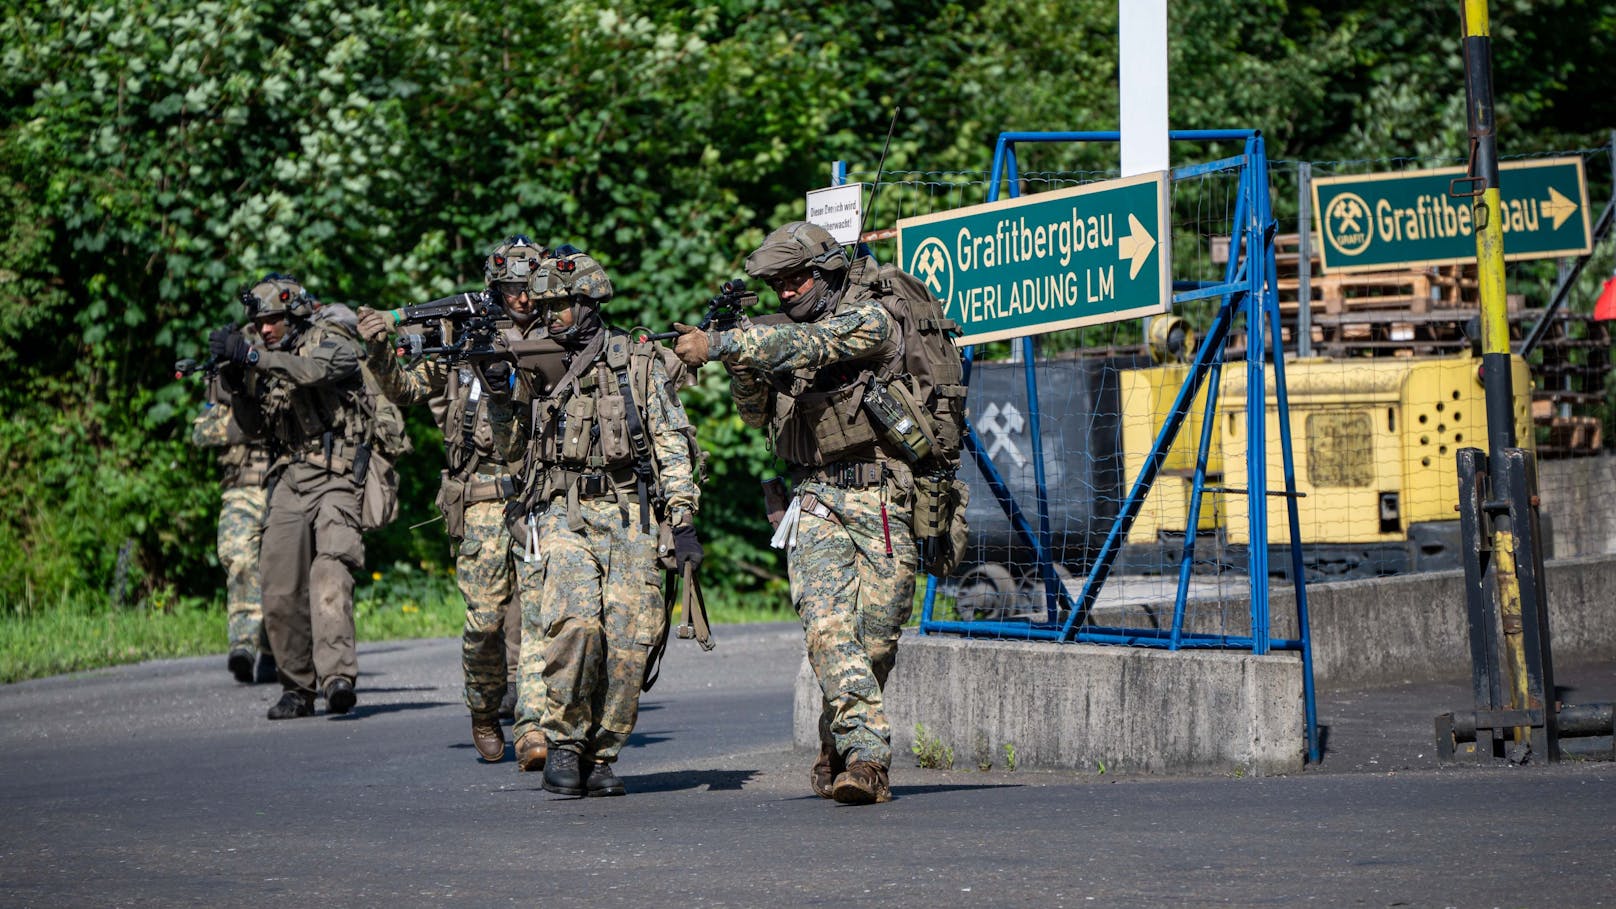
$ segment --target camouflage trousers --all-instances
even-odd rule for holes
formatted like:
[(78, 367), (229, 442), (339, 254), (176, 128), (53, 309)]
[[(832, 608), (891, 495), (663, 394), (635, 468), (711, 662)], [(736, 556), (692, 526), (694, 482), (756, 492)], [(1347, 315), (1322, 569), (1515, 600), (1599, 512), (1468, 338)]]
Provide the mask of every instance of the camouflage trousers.
[[(547, 700), (544, 678), (544, 651), (546, 642), (541, 617), (541, 596), (543, 589), (542, 562), (535, 553), (531, 561), (526, 556), (528, 541), (525, 534), (516, 540), (515, 558), (521, 618), (520, 650), (518, 668), (518, 696), (513, 727), (513, 739), (518, 742), (529, 733), (542, 734), (541, 724)], [(534, 516), (533, 533), (537, 533), (537, 516)]]
[[(832, 747), (850, 763), (859, 759), (891, 767), (891, 732), (882, 704), (882, 688), (895, 663), (898, 639), (913, 609), (917, 555), (910, 524), (911, 493), (889, 482), (885, 492), (878, 488), (845, 489), (808, 482), (799, 488), (799, 495), (813, 494), (830, 513), (825, 517), (802, 510), (794, 543), (787, 551), (792, 602), (804, 626), (807, 655), (822, 691), (823, 701), (819, 726), (821, 743)], [(886, 505), (885, 532), (882, 514), (883, 499)], [(891, 554), (886, 554), (889, 533)]]
[(291, 465), (282, 472), (270, 498), (261, 552), (261, 564), (264, 622), (283, 688), (313, 694), (317, 685), (339, 676), (354, 681), (357, 676), (353, 613), (353, 570), (363, 567), (364, 551), (359, 518), (359, 491), (351, 477), (301, 463)]
[(260, 581), (260, 552), (268, 495), (263, 487), (227, 488), (222, 494), (217, 533), (217, 556), (227, 575), (227, 630), (230, 650), (245, 649), (255, 657), (267, 647), (262, 618), (262, 595)]
[(462, 657), (465, 703), (474, 717), (495, 718), (508, 684), (516, 684), (521, 632), (517, 580), (510, 536), (504, 525), (503, 499), (466, 505), (464, 534), (456, 554), (456, 580), (466, 602), (466, 616), (462, 638)]
[(603, 762), (615, 761), (635, 724), (648, 652), (661, 637), (666, 624), (654, 535), (640, 532), (637, 505), (596, 500), (580, 502), (581, 530), (570, 529), (566, 508), (558, 501), (536, 517), (541, 578), (539, 619), (543, 629), (546, 704), (541, 724), (551, 748), (575, 751)]

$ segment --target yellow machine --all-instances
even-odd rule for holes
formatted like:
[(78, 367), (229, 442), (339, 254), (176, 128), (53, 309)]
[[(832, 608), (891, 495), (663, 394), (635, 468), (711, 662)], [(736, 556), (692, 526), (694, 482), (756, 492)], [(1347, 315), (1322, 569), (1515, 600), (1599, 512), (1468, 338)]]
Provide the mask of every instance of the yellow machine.
[[(1302, 542), (1310, 574), (1368, 576), (1411, 570), (1458, 567), (1456, 451), (1464, 447), (1486, 447), (1484, 392), (1479, 376), (1480, 359), (1466, 355), (1454, 357), (1293, 360), (1285, 365)], [(1244, 363), (1230, 363), (1224, 368), (1208, 456), (1208, 476), (1197, 533), (1216, 536), (1230, 562), (1229, 550), (1242, 550), (1251, 542), (1246, 495), (1218, 489), (1244, 490), (1248, 438), (1245, 409), (1248, 391)], [(1176, 565), (1176, 544), (1183, 539), (1203, 421), (1204, 388), (1127, 538), (1136, 552), (1130, 563), (1142, 567), (1137, 548), (1167, 545), (1160, 558)], [(1126, 372), (1120, 375), (1125, 477), (1136, 477), (1189, 367), (1173, 364)], [(1285, 489), (1277, 410), (1271, 375), (1266, 392), (1268, 483), (1271, 492)], [(1527, 364), (1516, 356), (1512, 360), (1518, 438), (1531, 448), (1530, 379)], [(1284, 497), (1268, 499), (1268, 543), (1287, 546), (1291, 537)], [(1289, 571), (1289, 559), (1274, 558), (1273, 571)], [(1198, 547), (1198, 556), (1218, 557), (1206, 547)]]

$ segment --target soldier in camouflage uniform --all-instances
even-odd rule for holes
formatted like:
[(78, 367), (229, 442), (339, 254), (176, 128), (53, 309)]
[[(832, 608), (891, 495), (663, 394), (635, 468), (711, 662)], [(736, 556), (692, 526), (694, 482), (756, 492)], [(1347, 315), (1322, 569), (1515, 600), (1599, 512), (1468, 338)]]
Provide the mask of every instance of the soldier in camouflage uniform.
[(266, 440), (246, 437), (231, 418), (231, 409), (216, 377), (209, 384), (209, 402), (193, 422), (192, 443), (199, 447), (220, 449), (222, 495), (217, 532), (217, 556), (227, 575), (228, 654), (226, 667), (240, 683), (267, 682), (275, 679), (275, 663), (262, 628), (259, 553), (267, 504), (267, 491), (263, 486), (273, 456)]
[(274, 439), (279, 455), (270, 470), (269, 510), (260, 554), (265, 629), (277, 661), (283, 695), (267, 714), (273, 720), (312, 715), (318, 682), (330, 713), (343, 714), (354, 707), (357, 671), (353, 618), (353, 572), (364, 565), (360, 497), (374, 439), (375, 406), (364, 380), (356, 315), (345, 306), (320, 306), (295, 278), (272, 273), (245, 292), (262, 345), (226, 330), (212, 334), (209, 348), (224, 363), (220, 375), (231, 394), (234, 419), (245, 431)]
[(534, 398), (524, 421), (530, 434), (524, 497), (535, 531), (546, 704), (541, 723), (549, 747), (542, 787), (564, 795), (614, 796), (626, 791), (612, 767), (634, 726), (649, 652), (663, 639), (668, 624), (660, 589), (659, 530), (665, 526), (670, 543), (665, 554), (678, 566), (699, 564), (702, 553), (693, 523), (698, 503), (693, 435), (658, 346), (604, 326), (599, 309), (613, 295), (609, 279), (595, 259), (580, 253), (567, 253), (544, 260), (530, 283), (535, 303), (545, 308), (549, 335), (567, 351), (564, 374), (530, 383), (546, 392)]
[(899, 330), (869, 286), (878, 266), (868, 257), (851, 263), (844, 249), (818, 225), (793, 221), (770, 234), (745, 262), (749, 276), (767, 281), (779, 296), (781, 314), (731, 331), (701, 332), (684, 327), (674, 349), (688, 366), (716, 359), (727, 367), (738, 412), (749, 426), (767, 427), (776, 452), (792, 468), (795, 496), (775, 540), (786, 549), (792, 600), (804, 626), (808, 656), (821, 688), (820, 753), (810, 772), (814, 793), (849, 805), (890, 801), (891, 732), (882, 706), (882, 688), (895, 662), (898, 638), (912, 611), (917, 554), (910, 524), (914, 482), (907, 464), (876, 431), (860, 402), (868, 379), (901, 357)]
[[(507, 458), (512, 449), (511, 363), (501, 360), (468, 361), (456, 364), (428, 355), (406, 369), (400, 364), (390, 344), (391, 315), (363, 307), (359, 311), (359, 330), (367, 346), (367, 361), (382, 393), (397, 405), (429, 403), (441, 398), (444, 406), (432, 409), (444, 434), (447, 466), (443, 472), (437, 502), (456, 547), (456, 578), (468, 608), (461, 641), (465, 700), (472, 717), (472, 741), (481, 759), (494, 763), (504, 759), (505, 743), (499, 719), (507, 703), (513, 711), (518, 697), (518, 669), (521, 640), (521, 613), (512, 540), (504, 522), (505, 505), (517, 492), (512, 467)], [(544, 337), (527, 294), (527, 278), (545, 250), (519, 235), (496, 248), (485, 261), (485, 282), (511, 318), (503, 328), (509, 346)]]

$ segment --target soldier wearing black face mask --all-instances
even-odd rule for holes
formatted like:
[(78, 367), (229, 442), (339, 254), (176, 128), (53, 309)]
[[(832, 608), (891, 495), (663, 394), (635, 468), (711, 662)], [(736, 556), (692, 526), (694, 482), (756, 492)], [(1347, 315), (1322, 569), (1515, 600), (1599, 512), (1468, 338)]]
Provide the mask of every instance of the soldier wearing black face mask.
[[(473, 744), (483, 761), (498, 762), (504, 759), (505, 743), (500, 716), (513, 716), (523, 687), (520, 679), (521, 609), (512, 540), (503, 520), (505, 505), (516, 492), (513, 465), (507, 460), (513, 443), (512, 364), (503, 358), (449, 363), (433, 354), (406, 368), (401, 365), (389, 340), (392, 323), (387, 313), (360, 308), (360, 332), (367, 345), (367, 361), (382, 393), (398, 405), (429, 404), (444, 434), (447, 467), (442, 473), (437, 502), (456, 550), (456, 579), (468, 608), (461, 642), (465, 701), (471, 714)], [(502, 327), (502, 347), (544, 339), (528, 289), (528, 279), (547, 250), (518, 234), (491, 251), (485, 262), (486, 287), (511, 320)], [(537, 687), (527, 695), (542, 700), (542, 683)]]
[[(516, 724), (543, 735), (547, 750), (542, 788), (565, 795), (622, 796), (626, 787), (612, 769), (634, 725), (647, 661), (667, 627), (662, 597), (660, 555), (694, 567), (703, 557), (693, 524), (699, 497), (694, 470), (698, 460), (692, 431), (658, 346), (605, 326), (600, 308), (614, 293), (604, 269), (590, 256), (570, 251), (543, 261), (530, 282), (530, 293), (543, 308), (549, 336), (566, 351), (560, 376), (524, 372), (521, 386), (533, 390), (530, 407), (520, 411), (528, 437), (522, 519), (535, 572), (521, 577), (524, 606), (524, 680), (533, 666), (540, 666), (546, 688), (542, 715), (525, 714), (526, 690)], [(659, 552), (659, 536), (673, 541), (667, 552)]]

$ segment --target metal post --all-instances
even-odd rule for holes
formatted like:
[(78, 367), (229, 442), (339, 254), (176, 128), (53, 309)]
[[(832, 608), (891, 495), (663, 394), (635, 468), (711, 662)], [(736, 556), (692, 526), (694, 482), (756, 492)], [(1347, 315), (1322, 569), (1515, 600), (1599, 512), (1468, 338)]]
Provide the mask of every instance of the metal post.
[[(1463, 13), (1467, 115), (1471, 149), (1468, 177), (1473, 193), (1482, 324), (1483, 363), (1489, 450), (1489, 499), (1483, 507), (1491, 521), (1493, 582), (1505, 646), (1509, 704), (1515, 712), (1532, 708), (1534, 672), (1529, 668), (1540, 656), (1527, 654), (1527, 646), (1537, 639), (1523, 627), (1544, 604), (1522, 602), (1539, 598), (1537, 589), (1523, 589), (1523, 575), (1532, 578), (1530, 566), (1541, 562), (1541, 553), (1533, 550), (1538, 541), (1528, 528), (1516, 528), (1516, 519), (1527, 506), (1509, 501), (1510, 493), (1524, 488), (1518, 477), (1512, 477), (1510, 466), (1529, 453), (1516, 451), (1513, 384), (1505, 289), (1504, 253), (1487, 0), (1464, 0)], [(1532, 727), (1511, 722), (1517, 754), (1531, 745)], [(1555, 748), (1549, 746), (1545, 758), (1556, 759)]]
[(1298, 169), (1299, 190), (1298, 243), (1298, 307), (1296, 323), (1298, 357), (1312, 357), (1311, 324), (1311, 265), (1312, 229), (1311, 162), (1302, 162)]

